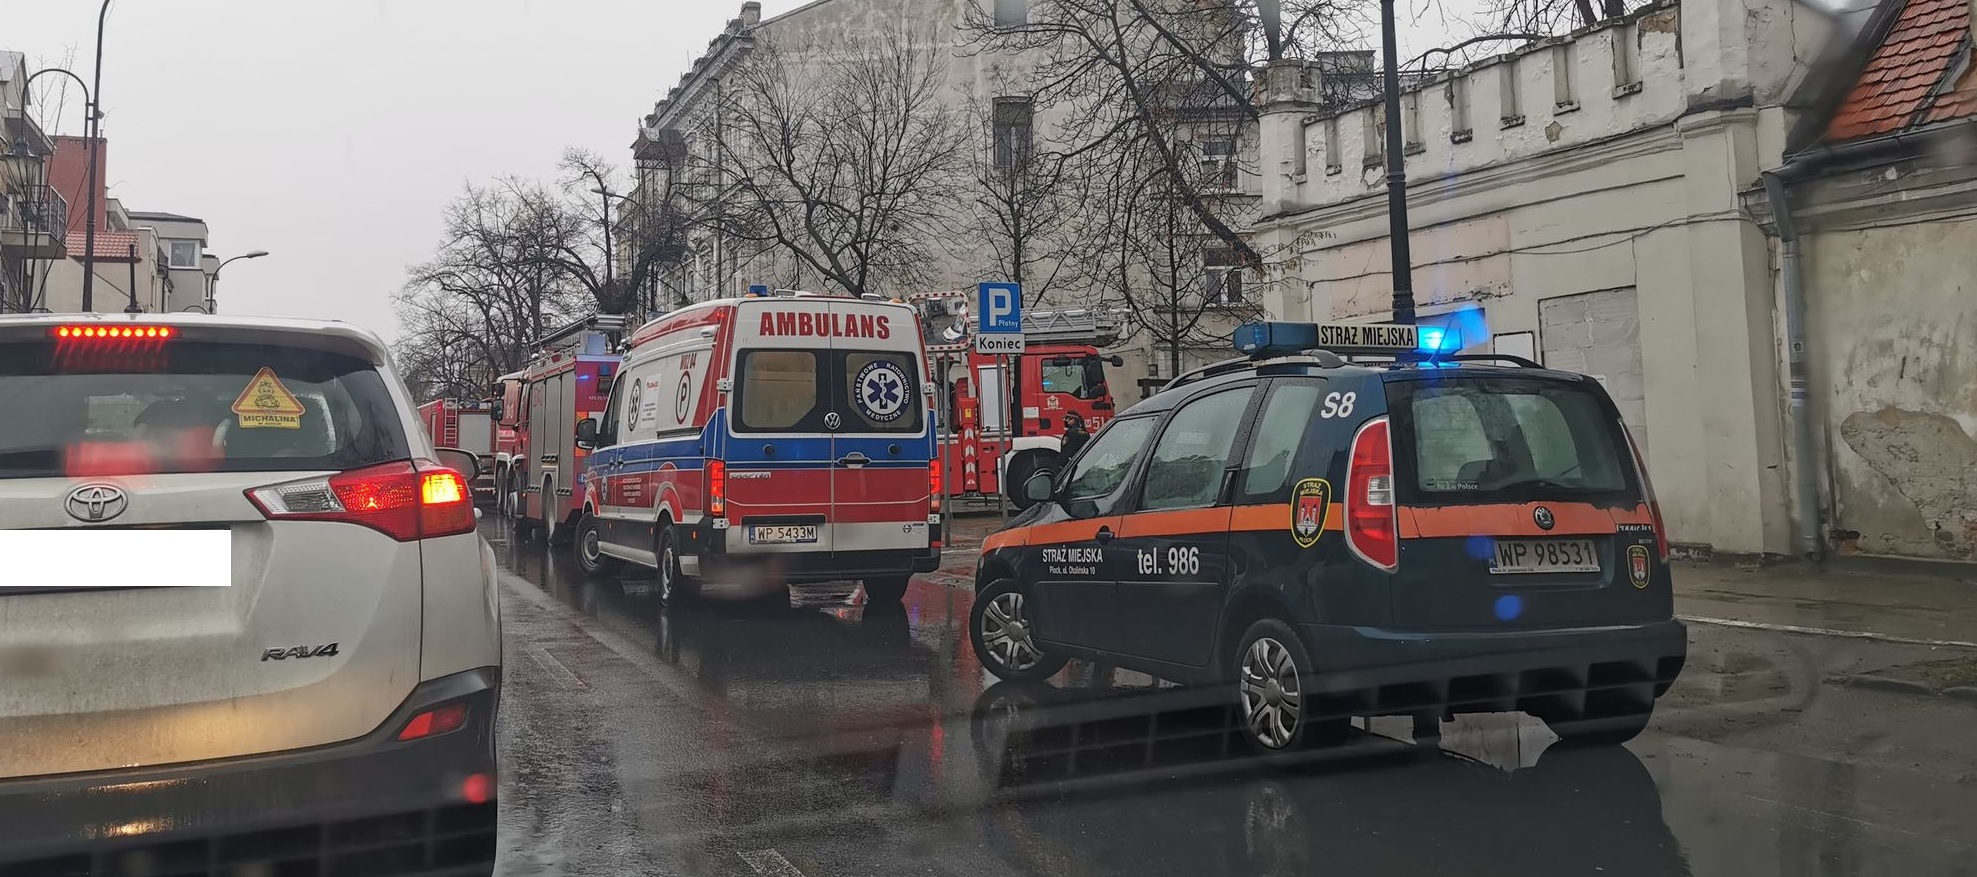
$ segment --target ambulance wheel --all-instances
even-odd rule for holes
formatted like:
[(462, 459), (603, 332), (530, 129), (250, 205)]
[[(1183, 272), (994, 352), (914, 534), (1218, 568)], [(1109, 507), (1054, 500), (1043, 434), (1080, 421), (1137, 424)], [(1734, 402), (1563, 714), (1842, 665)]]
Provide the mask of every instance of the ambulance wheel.
[(601, 553), (601, 528), (594, 515), (586, 513), (579, 521), (575, 542), (577, 558), (580, 569), (587, 577), (603, 579), (615, 576), (622, 570), (623, 561)]
[(1337, 742), (1350, 727), (1350, 717), (1315, 720), (1310, 713), (1316, 704), (1316, 693), (1310, 690), (1315, 668), (1298, 635), (1290, 626), (1275, 618), (1264, 618), (1253, 623), (1242, 637), (1232, 660), (1237, 698), (1237, 724), (1250, 750), (1266, 755), (1288, 752), (1321, 743)]
[(1022, 487), (1034, 476), (1041, 472), (1052, 472), (1054, 465), (1053, 455), (1036, 451), (1027, 451), (1017, 455), (1008, 465), (1004, 474), (1003, 490), (1017, 510), (1026, 510), (1036, 503), (1028, 498)]
[(690, 605), (699, 597), (699, 582), (684, 575), (681, 571), (677, 530), (672, 523), (662, 523), (655, 541), (655, 556), (657, 563), (655, 586), (658, 604), (662, 607), (670, 608)]
[(910, 576), (864, 579), (863, 584), (866, 595), (866, 608), (899, 607), (910, 582)]
[(1069, 662), (1067, 656), (1047, 654), (1034, 636), (1034, 616), (1029, 594), (1017, 581), (1000, 578), (977, 594), (970, 615), (969, 638), (975, 653), (983, 666), (1000, 679), (1017, 682), (1032, 682), (1044, 680), (1056, 674)]

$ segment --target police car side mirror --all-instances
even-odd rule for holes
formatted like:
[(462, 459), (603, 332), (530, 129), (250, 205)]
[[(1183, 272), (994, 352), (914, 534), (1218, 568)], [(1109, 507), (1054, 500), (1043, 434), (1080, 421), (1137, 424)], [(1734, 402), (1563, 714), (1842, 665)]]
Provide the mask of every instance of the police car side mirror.
[(467, 450), (455, 448), (438, 448), (435, 453), (439, 461), (444, 465), (462, 474), (467, 481), (472, 482), (479, 477), (481, 470), (478, 456)]
[(1032, 475), (1023, 485), (1024, 495), (1030, 502), (1044, 502), (1052, 500), (1055, 494), (1053, 482), (1053, 474), (1048, 472), (1039, 472)]
[(585, 418), (577, 424), (575, 445), (579, 448), (586, 450), (594, 449), (597, 443), (598, 435), (598, 424), (595, 418)]

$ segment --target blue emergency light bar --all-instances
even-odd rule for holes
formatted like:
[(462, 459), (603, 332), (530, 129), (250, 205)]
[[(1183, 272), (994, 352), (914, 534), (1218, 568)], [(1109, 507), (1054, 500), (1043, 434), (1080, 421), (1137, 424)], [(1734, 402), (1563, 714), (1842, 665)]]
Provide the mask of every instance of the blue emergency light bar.
[(1458, 351), (1461, 346), (1458, 333), (1440, 327), (1393, 324), (1328, 324), (1272, 321), (1251, 323), (1239, 327), (1234, 334), (1234, 348), (1254, 360), (1289, 355), (1320, 349), (1341, 354), (1366, 353), (1400, 353), (1411, 352), (1431, 355)]

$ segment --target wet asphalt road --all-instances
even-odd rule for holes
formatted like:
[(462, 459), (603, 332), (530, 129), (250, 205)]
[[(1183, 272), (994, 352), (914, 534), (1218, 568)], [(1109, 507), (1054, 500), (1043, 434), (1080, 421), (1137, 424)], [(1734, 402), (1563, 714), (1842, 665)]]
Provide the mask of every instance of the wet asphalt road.
[(1646, 733), (1623, 749), (1553, 752), (1543, 725), (1517, 714), (1470, 717), (1445, 726), (1439, 745), (1414, 745), (1406, 720), (1383, 720), (1308, 764), (1271, 768), (1231, 754), (1218, 714), (1144, 678), (1075, 664), (1048, 687), (997, 686), (975, 661), (964, 636), (971, 594), (955, 576), (916, 579), (902, 613), (869, 613), (846, 602), (852, 586), (802, 590), (788, 608), (755, 606), (659, 613), (643, 578), (586, 583), (568, 554), (515, 543), (491, 523), (485, 530), (508, 569), (503, 591), (507, 670), (502, 717), (502, 874), (866, 875), (1551, 874), (1920, 875), (1977, 873), (1977, 702), (1832, 684), (1832, 674), (1942, 657), (1954, 649), (1694, 624), (1689, 666)]

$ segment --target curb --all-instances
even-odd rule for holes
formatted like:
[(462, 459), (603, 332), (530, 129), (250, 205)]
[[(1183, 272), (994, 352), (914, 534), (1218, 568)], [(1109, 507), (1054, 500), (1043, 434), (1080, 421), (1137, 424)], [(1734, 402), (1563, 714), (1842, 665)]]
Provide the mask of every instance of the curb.
[(1860, 689), (1944, 697), (1977, 703), (1977, 686), (1959, 686), (1938, 690), (1920, 682), (1870, 673), (1860, 674), (1838, 674), (1826, 677), (1825, 683)]

